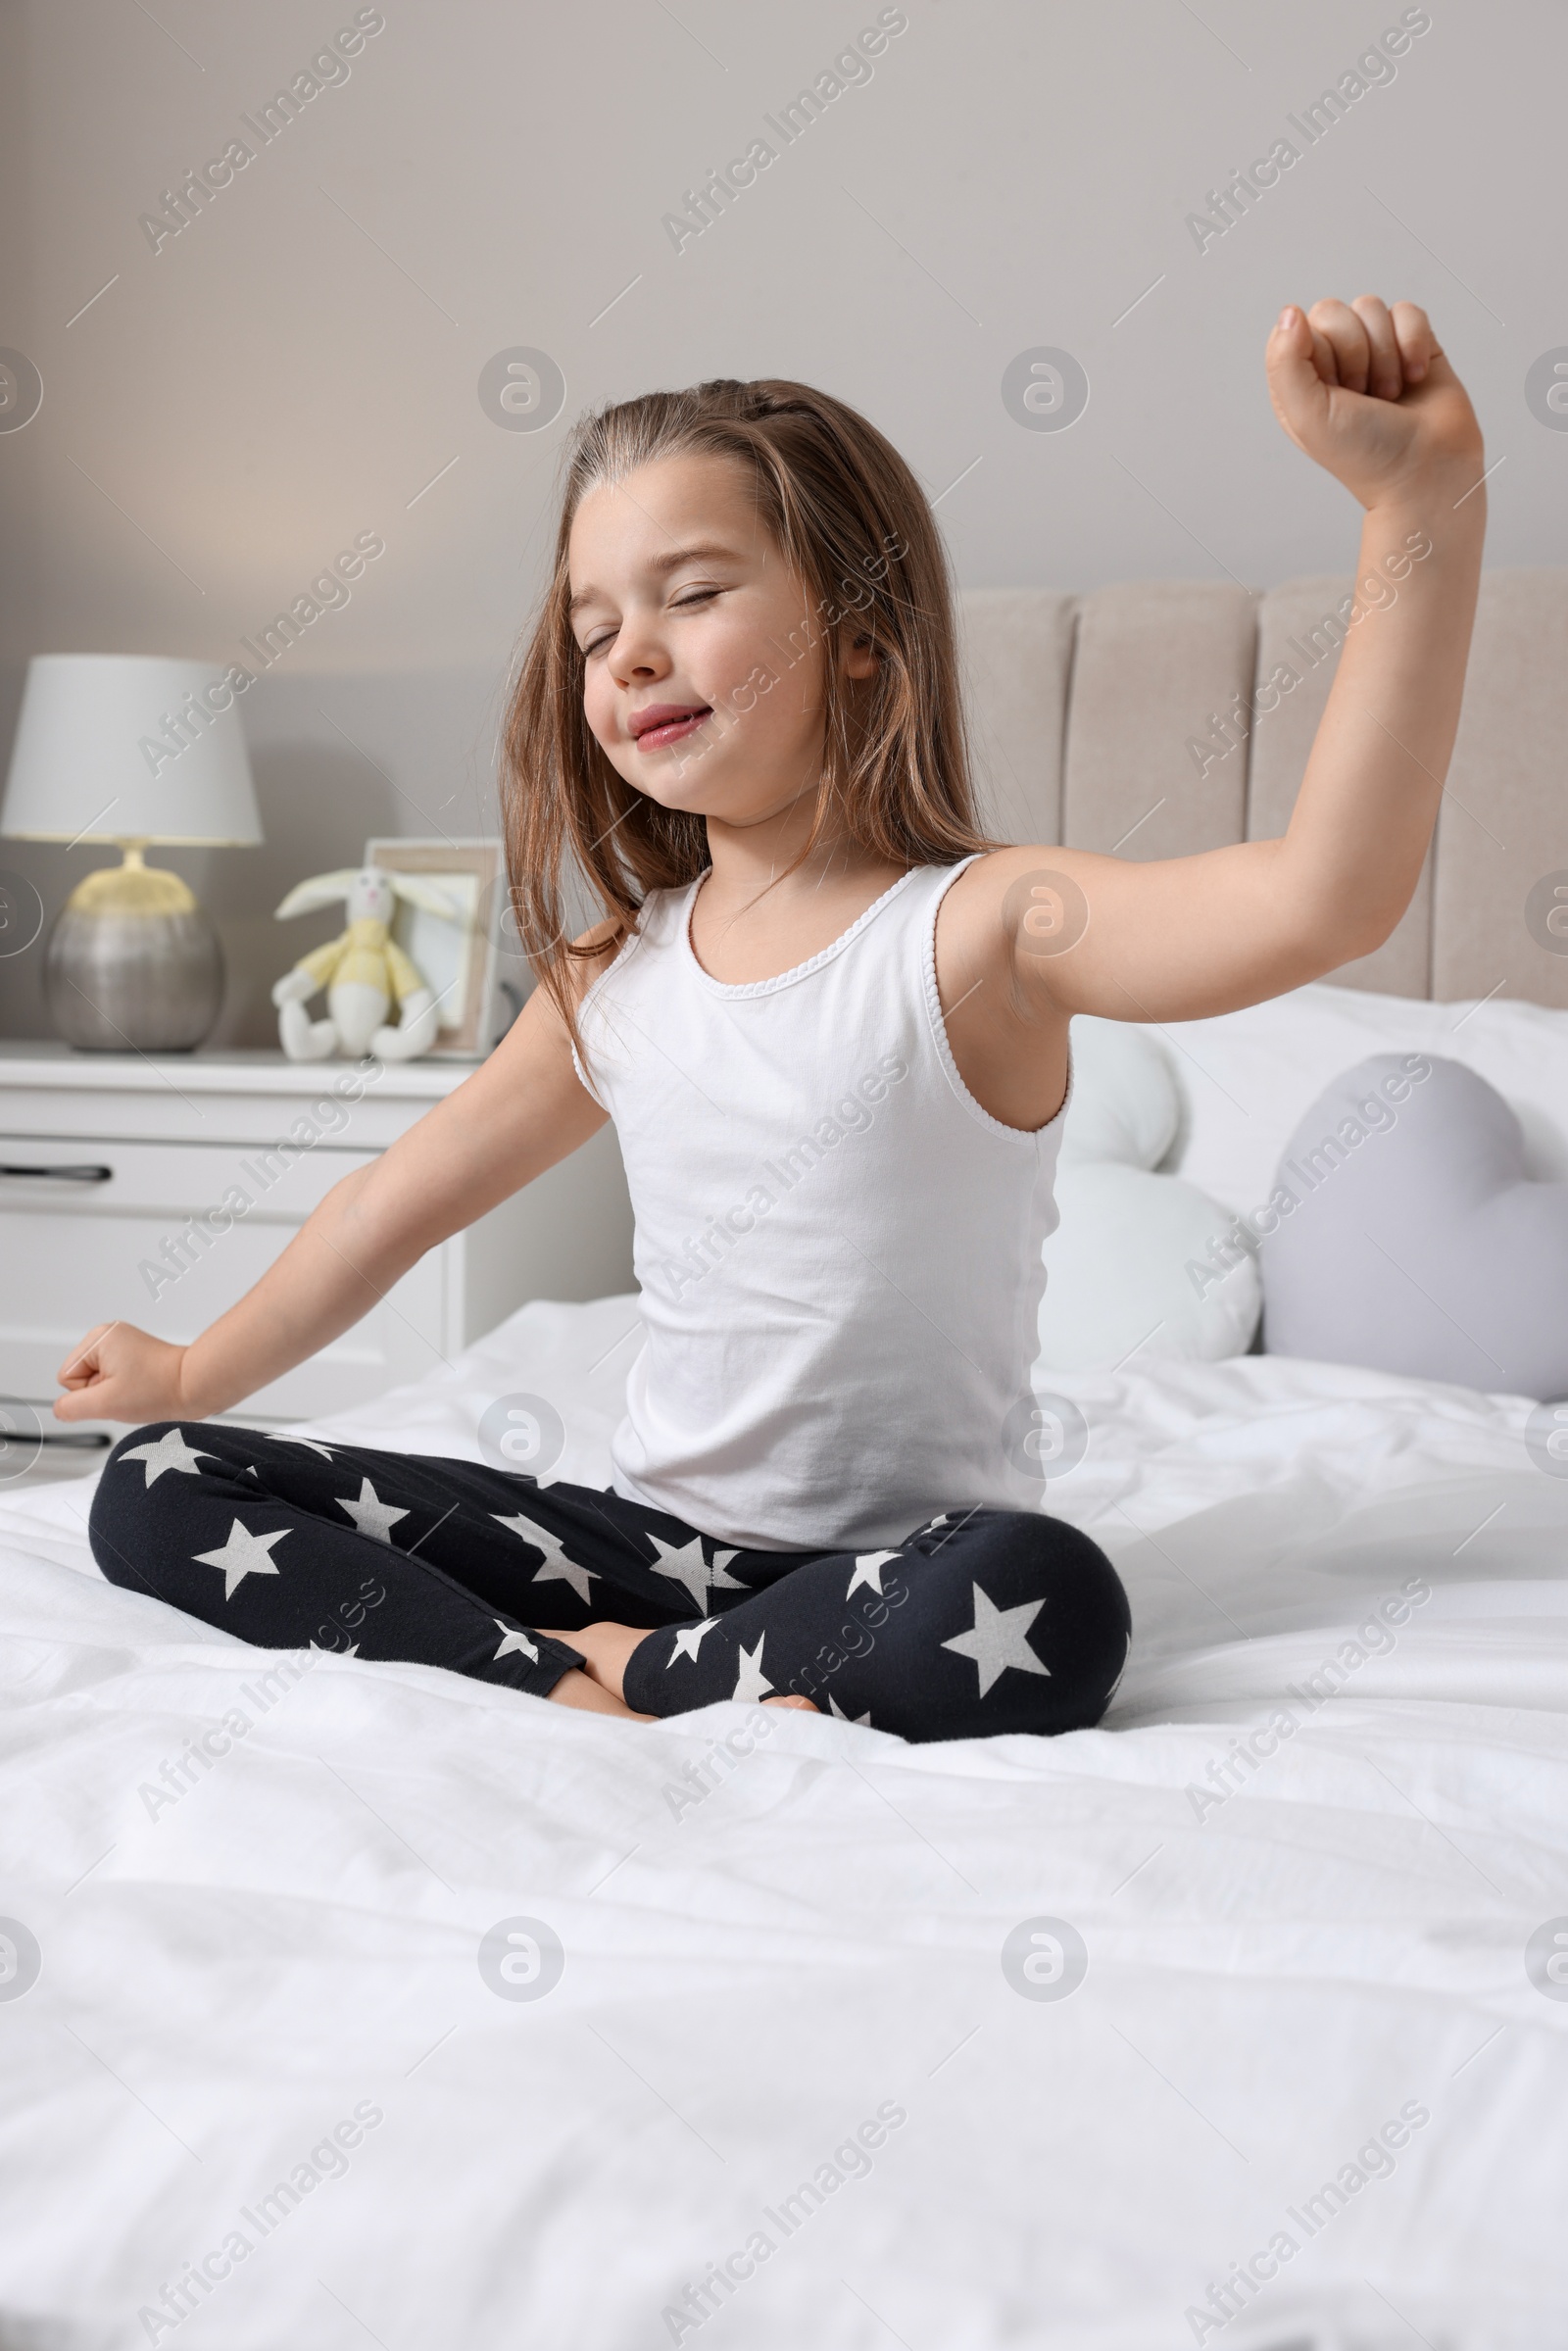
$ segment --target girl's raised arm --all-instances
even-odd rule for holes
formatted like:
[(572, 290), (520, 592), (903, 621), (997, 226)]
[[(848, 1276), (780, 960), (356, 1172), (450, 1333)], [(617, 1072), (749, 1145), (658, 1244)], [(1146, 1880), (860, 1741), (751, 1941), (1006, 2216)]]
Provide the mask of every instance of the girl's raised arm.
[(1480, 574), (1486, 500), (1482, 437), (1468, 399), (1418, 307), (1367, 298), (1285, 309), (1269, 339), (1265, 362), (1274, 408), (1289, 437), (1352, 492), (1366, 511), (1348, 637), (1286, 836), (1148, 864), (1050, 847), (1009, 850), (985, 858), (955, 888), (954, 995), (989, 968), (1008, 985), (989, 992), (1004, 1027), (1031, 1004), (1037, 1021), (1079, 1011), (1129, 1020), (1187, 1019), (1240, 1007), (1316, 978), (1386, 941), (1411, 900), (1432, 834), (1456, 729)]
[(163, 1419), (200, 1419), (228, 1409), (317, 1351), (364, 1316), (429, 1249), (475, 1220), (586, 1142), (607, 1120), (574, 1072), (566, 1028), (546, 991), (539, 989), (490, 1058), (377, 1159), (335, 1185), (260, 1283), (188, 1347), (171, 1346), (125, 1323), (102, 1326), (88, 1335), (58, 1374), (67, 1393), (55, 1401), (55, 1416), (64, 1421), (105, 1418), (136, 1424)]

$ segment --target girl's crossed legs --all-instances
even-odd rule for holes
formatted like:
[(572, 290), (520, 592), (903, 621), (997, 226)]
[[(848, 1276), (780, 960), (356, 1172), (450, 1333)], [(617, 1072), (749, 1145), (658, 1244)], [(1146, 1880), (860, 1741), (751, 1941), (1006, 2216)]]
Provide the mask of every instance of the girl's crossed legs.
[(722, 1699), (791, 1696), (913, 1740), (1089, 1728), (1101, 1718), (1126, 1659), (1131, 1620), (1121, 1582), (1100, 1548), (1073, 1526), (1033, 1513), (956, 1508), (888, 1549), (785, 1554), (730, 1548), (665, 1514), (607, 1493), (462, 1461), (363, 1449), (206, 1423), (157, 1423), (121, 1442), (109, 1457), (91, 1512), (91, 1544), (104, 1575), (265, 1647), (350, 1647), (366, 1657), (429, 1663), (546, 1696), (582, 1666), (637, 1713), (669, 1717)]

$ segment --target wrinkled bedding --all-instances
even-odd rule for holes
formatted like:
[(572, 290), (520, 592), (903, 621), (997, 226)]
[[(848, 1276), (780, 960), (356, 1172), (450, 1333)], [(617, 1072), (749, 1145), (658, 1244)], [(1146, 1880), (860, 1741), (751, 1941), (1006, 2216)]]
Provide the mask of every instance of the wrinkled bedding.
[[(9, 2351), (113, 2351), (153, 2341), (215, 2351), (495, 2351), (519, 2346), (966, 2351), (1146, 2351), (1222, 2341), (1228, 2351), (1536, 2351), (1564, 2335), (1568, 1986), (1549, 1972), (1568, 1909), (1568, 1483), (1528, 1448), (1525, 1401), (1275, 1357), (1054, 1378), (1089, 1425), (1085, 1457), (1046, 1496), (1110, 1551), (1134, 1599), (1135, 1650), (1109, 1717), (1095, 1733), (917, 1747), (845, 1722), (732, 1705), (640, 1729), (434, 1671), (313, 1651), (280, 1661), (97, 1579), (85, 1543), (86, 1483), (0, 1495), (0, 1792), (11, 1978), (0, 1982), (0, 2343)], [(439, 1376), (316, 1432), (472, 1458), (480, 1417), (503, 1395), (546, 1397), (566, 1428), (559, 1476), (598, 1481), (638, 1326), (627, 1298), (527, 1308)]]

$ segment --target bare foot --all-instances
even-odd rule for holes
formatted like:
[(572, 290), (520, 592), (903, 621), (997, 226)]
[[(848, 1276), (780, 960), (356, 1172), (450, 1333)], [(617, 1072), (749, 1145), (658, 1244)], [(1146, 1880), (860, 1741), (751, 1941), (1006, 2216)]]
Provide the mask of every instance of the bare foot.
[(550, 1700), (572, 1708), (638, 1722), (650, 1722), (658, 1718), (651, 1715), (634, 1712), (622, 1699), (606, 1689), (588, 1674), (577, 1669), (569, 1669), (549, 1693)]
[[(559, 1632), (556, 1636), (584, 1655), (584, 1669), (567, 1672), (550, 1693), (553, 1701), (580, 1708), (641, 1721), (660, 1719), (652, 1715), (635, 1713), (623, 1700), (623, 1672), (634, 1650), (648, 1636), (651, 1628), (636, 1628), (606, 1621), (579, 1630)], [(792, 1693), (766, 1697), (761, 1703), (819, 1713), (820, 1709), (806, 1696)]]
[[(623, 1703), (623, 1673), (634, 1649), (647, 1638), (651, 1628), (638, 1628), (608, 1621), (597, 1623), (578, 1631), (559, 1633), (556, 1637), (578, 1650), (584, 1656), (584, 1674), (605, 1691)], [(639, 1719), (656, 1719), (648, 1715)]]

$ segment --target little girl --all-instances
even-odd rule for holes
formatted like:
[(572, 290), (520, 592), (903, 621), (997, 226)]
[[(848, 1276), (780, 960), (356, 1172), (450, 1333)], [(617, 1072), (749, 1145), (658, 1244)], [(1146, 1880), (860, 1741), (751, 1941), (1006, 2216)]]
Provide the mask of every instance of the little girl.
[[(551, 579), (505, 729), (504, 794), (514, 900), (540, 984), (489, 1061), (378, 1160), (341, 1181), (252, 1293), (189, 1347), (116, 1324), (93, 1331), (63, 1372), (59, 1417), (151, 1421), (114, 1448), (93, 1504), (92, 1544), (104, 1574), (265, 1646), (301, 1646), (348, 1624), (363, 1656), (422, 1661), (602, 1713), (651, 1719), (732, 1697), (818, 1708), (916, 1740), (1091, 1727), (1124, 1667), (1131, 1620), (1119, 1579), (1092, 1540), (1040, 1511), (1031, 1374), (1075, 1012), (1149, 1022), (1210, 1016), (1309, 981), (1385, 941), (1412, 896), (1432, 831), (1458, 715), (1484, 532), (1481, 439), (1468, 401), (1418, 308), (1367, 298), (1283, 312), (1266, 350), (1279, 420), (1366, 509), (1348, 638), (1287, 835), (1152, 864), (983, 838), (966, 769), (948, 574), (931, 512), (909, 469), (872, 425), (837, 400), (790, 381), (715, 382), (609, 407), (575, 432)], [(645, 1347), (632, 1369), (608, 1490), (224, 1426), (211, 1420), (342, 1333), (428, 1249), (580, 1147), (612, 1117), (633, 1199)], [(568, 941), (563, 897), (586, 879), (605, 919)]]

